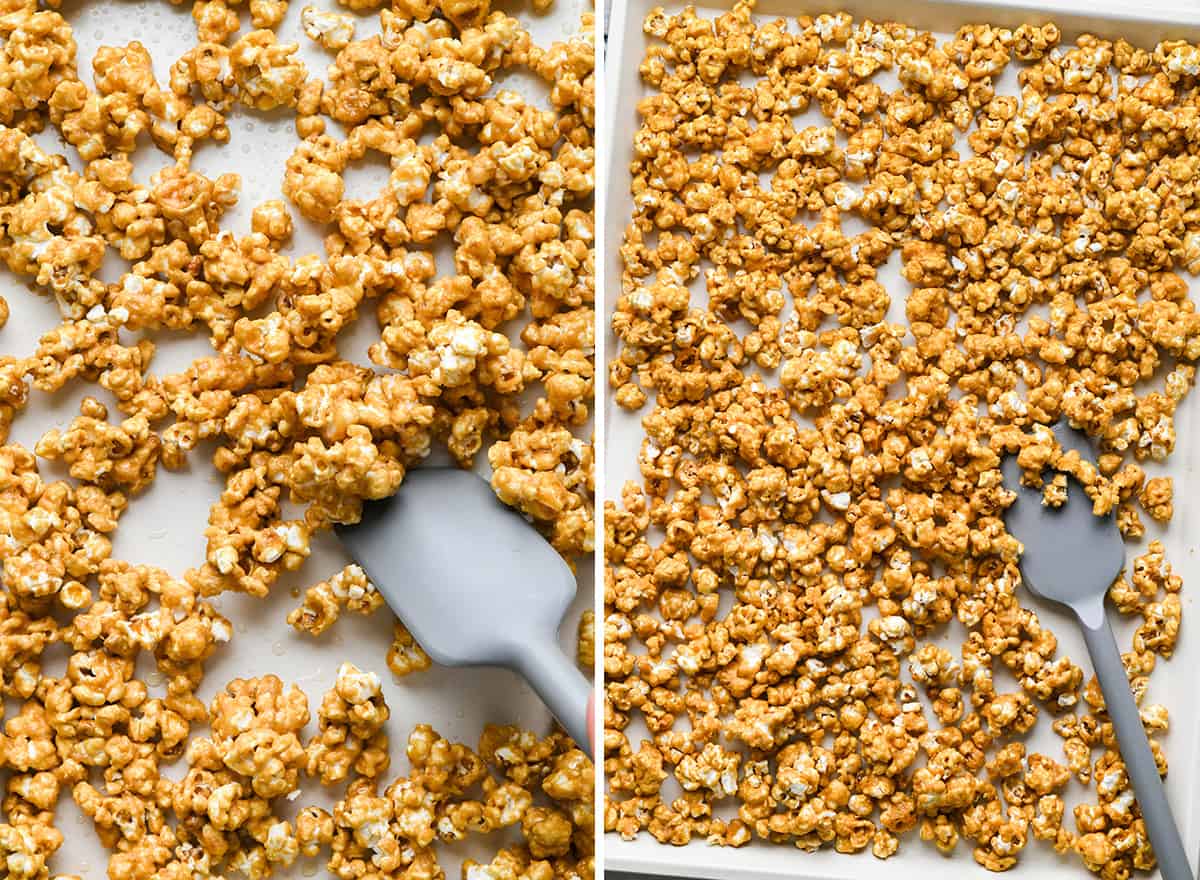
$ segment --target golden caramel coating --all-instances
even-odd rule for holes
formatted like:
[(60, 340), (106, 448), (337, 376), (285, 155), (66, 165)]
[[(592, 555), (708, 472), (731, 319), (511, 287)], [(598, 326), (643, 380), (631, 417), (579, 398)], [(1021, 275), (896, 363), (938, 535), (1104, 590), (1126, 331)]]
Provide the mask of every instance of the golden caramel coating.
[[(1001, 458), (1012, 454), (1048, 506), (1077, 502), (1114, 517), (1129, 541), (1173, 515), (1171, 478), (1151, 474), (1176, 448), (1175, 410), (1191, 389), (1200, 352), (1200, 317), (1182, 274), (1200, 272), (1200, 229), (1191, 179), (1200, 155), (1187, 133), (1196, 120), (1196, 47), (1173, 41), (1143, 50), (1085, 35), (1066, 46), (1056, 25), (966, 26), (945, 40), (898, 23), (857, 20), (845, 13), (771, 20), (746, 0), (721, 13), (650, 11), (629, 171), (633, 209), (619, 249), (624, 270), (610, 325), (617, 342), (607, 377), (616, 404), (640, 415), (639, 475), (605, 509), (604, 729), (605, 829), (631, 839), (646, 832), (662, 843), (743, 846), (752, 840), (889, 857), (916, 836), (947, 854), (963, 845), (989, 871), (1012, 869), (1033, 838), (1112, 880), (1153, 864), (1100, 694), (1019, 592), (1021, 545), (1006, 532), (1002, 515), (1015, 498), (1000, 476)], [(1180, 582), (1155, 541), (1109, 590), (1114, 606), (1138, 623), (1126, 664), (1139, 700), (1158, 661), (1175, 651), (1181, 624)], [(556, 499), (555, 487), (536, 470), (500, 487), (532, 516)], [(1049, 426), (1063, 419), (1097, 443), (1097, 464), (1061, 448)], [(1020, 739), (1040, 725), (1060, 734), (1063, 754), (1027, 753)], [(1071, 777), (1095, 790), (1064, 822)], [(1166, 709), (1144, 707), (1148, 730), (1166, 729)], [(1015, 66), (1016, 93), (1004, 94), (998, 76)], [(942, 638), (953, 620), (966, 631), (962, 640)], [(884, 283), (885, 264), (899, 269), (902, 281)]]
[[(502, 878), (515, 865), (519, 874), (560, 878), (593, 876), (592, 764), (558, 733), (544, 740), (509, 728), (487, 727), (477, 753), (463, 745), (447, 741), (423, 724), (411, 731), (406, 750), (411, 772), (392, 781), (380, 795), (376, 781), (362, 778), (351, 783), (330, 814), (308, 809), (297, 821), (298, 837), (306, 852), (326, 844), (330, 850), (326, 867), (336, 877), (358, 877), (371, 866), (432, 880), (440, 875), (433, 846), (462, 840), (471, 833), (485, 834), (508, 826), (519, 829), (521, 843), (502, 848), (481, 876)], [(481, 867), (469, 860), (463, 865), (465, 874)]]
[[(137, 40), (79, 59), (70, 23), (49, 4), (9, 0), (0, 23), (0, 262), (59, 311), (59, 322), (32, 338), (9, 322), (10, 289), (0, 299), (0, 329), (8, 322), (0, 372), (0, 874), (24, 880), (79, 879), (51, 872), (64, 837), (56, 805), (68, 795), (107, 851), (110, 880), (181, 880), (233, 876), (263, 880), (313, 856), (341, 880), (443, 880), (438, 848), (507, 827), (509, 837), (471, 850), (494, 853), (484, 877), (589, 880), (594, 876), (592, 762), (562, 734), (487, 728), (478, 752), (417, 726), (408, 744), (408, 773), (388, 781), (390, 720), (379, 676), (345, 663), (314, 714), (302, 690), (251, 669), (213, 694), (204, 668), (235, 634), (216, 597), (231, 590), (262, 598), (309, 557), (317, 532), (359, 519), (363, 502), (400, 492), (405, 474), (442, 444), (463, 468), (496, 458), (496, 492), (531, 517), (573, 566), (593, 548), (593, 450), (586, 433), (594, 391), (594, 41), (590, 14), (564, 42), (537, 47), (523, 23), (480, 0), (345, 0), (351, 14), (279, 0), (194, 0), (195, 42), (177, 58), (159, 58)], [(221, 477), (220, 495), (210, 509), (201, 565), (176, 573), (113, 558), (113, 531), (163, 469), (203, 471), (205, 458)], [(237, 174), (198, 170), (229, 165), (230, 114), (294, 115), (299, 141), (278, 182), (282, 198), (251, 206), (248, 232), (227, 226), (243, 182)], [(383, 600), (357, 565), (313, 585), (288, 621), (317, 638), (346, 610), (370, 614)], [(82, 391), (79, 411), (25, 446), (6, 441), (32, 397)], [(212, 350), (175, 372), (156, 368), (156, 342), (188, 333), (206, 338)], [(395, 677), (430, 667), (430, 659), (398, 620), (386, 660)], [(346, 172), (375, 153), (391, 166), (387, 184), (365, 198), (347, 198)], [(328, 70), (310, 70), (282, 38), (290, 16), (333, 60)], [(338, 350), (352, 325), (364, 316), (376, 333), (359, 365)], [(293, 253), (295, 212), (324, 228), (320, 253)], [(305, 776), (339, 788), (333, 811), (297, 802)], [(512, 90), (531, 76), (545, 83), (544, 97)]]
[(86, 398), (81, 406), (81, 416), (75, 419), (66, 431), (50, 430), (39, 441), (35, 449), (37, 455), (48, 460), (62, 459), (68, 466), (72, 477), (108, 491), (122, 490), (132, 495), (144, 489), (154, 478), (160, 445), (159, 437), (150, 430), (148, 420), (140, 414), (125, 420), (117, 427), (106, 422), (107, 409), (93, 398)]
[(274, 32), (267, 29), (259, 29), (249, 33), (235, 42), (231, 48), (229, 58), (240, 101), (248, 106), (258, 110), (270, 110), (280, 107), (296, 106), (300, 89), (306, 78), (305, 64), (292, 57), (298, 50), (298, 44), (277, 44)]
[(384, 605), (384, 599), (357, 564), (351, 564), (328, 580), (320, 582), (306, 591), (303, 605), (289, 614), (288, 622), (298, 630), (318, 636), (335, 623), (344, 608), (362, 614), (370, 614)]
[(319, 776), (322, 785), (330, 785), (345, 780), (352, 770), (356, 777), (373, 779), (388, 769), (388, 740), (383, 728), (390, 715), (381, 691), (380, 680), (376, 673), (362, 671), (349, 662), (339, 668), (335, 686), (324, 696), (318, 714), (320, 733), (306, 746), (306, 768), (309, 776)]
[(595, 615), (593, 609), (587, 609), (581, 614), (577, 629), (577, 638), (576, 659), (579, 666), (589, 673), (594, 668), (595, 660)]
[(353, 40), (355, 33), (355, 21), (351, 16), (331, 11), (323, 10), (315, 6), (304, 6), (301, 17), (303, 28), (306, 35), (327, 50), (336, 51), (343, 49)]
[(387, 666), (394, 676), (400, 677), (427, 669), (433, 664), (431, 660), (401, 621), (394, 621), (393, 640), (386, 657)]

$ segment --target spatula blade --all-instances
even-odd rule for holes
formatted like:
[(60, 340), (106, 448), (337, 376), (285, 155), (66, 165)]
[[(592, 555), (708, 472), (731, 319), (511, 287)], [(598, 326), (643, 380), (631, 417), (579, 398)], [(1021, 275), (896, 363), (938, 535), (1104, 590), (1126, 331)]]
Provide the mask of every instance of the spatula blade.
[(513, 665), (519, 646), (535, 640), (552, 644), (562, 618), (576, 591), (576, 579), (563, 559), (529, 523), (499, 500), (488, 483), (473, 473), (453, 468), (421, 468), (408, 473), (399, 492), (390, 498), (366, 504), (360, 524), (336, 527), (338, 536), (428, 655), (440, 665)]
[[(1077, 609), (1084, 604), (1093, 604), (1098, 596), (1102, 600), (1108, 588), (1124, 566), (1124, 545), (1113, 515), (1098, 516), (1093, 513), (1092, 503), (1078, 482), (1068, 477), (1068, 501), (1057, 508), (1044, 505), (1042, 489), (1021, 485), (1021, 471), (1015, 456), (1007, 456), (1002, 463), (1005, 487), (1019, 494), (1017, 500), (1005, 511), (1004, 518), (1008, 531), (1024, 545), (1021, 566), (1024, 584), (1039, 596)], [(1090, 446), (1084, 436), (1060, 423), (1053, 431), (1065, 449), (1073, 449), (1085, 456), (1092, 456)]]

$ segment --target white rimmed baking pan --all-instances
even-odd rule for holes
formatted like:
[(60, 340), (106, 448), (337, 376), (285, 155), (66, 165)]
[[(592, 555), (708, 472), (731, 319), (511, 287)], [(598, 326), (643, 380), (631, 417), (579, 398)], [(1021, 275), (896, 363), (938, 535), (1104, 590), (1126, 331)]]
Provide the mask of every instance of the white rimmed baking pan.
[[(296, 632), (285, 622), (289, 611), (303, 601), (292, 594), (333, 575), (351, 560), (331, 532), (314, 538), (312, 555), (298, 572), (285, 574), (264, 601), (237, 594), (224, 594), (214, 603), (234, 623), (234, 637), (209, 659), (199, 695), (206, 703), (232, 679), (274, 674), (306, 691), (313, 719), (303, 732), (305, 742), (315, 733), (317, 708), (344, 660), (380, 675), (391, 716), (387, 724), (392, 766), (383, 776), (386, 784), (409, 769), (405, 748), (409, 732), (419, 723), (430, 723), (444, 736), (476, 747), (485, 723), (516, 724), (544, 734), (552, 718), (524, 681), (506, 670), (434, 668), (394, 680), (385, 665), (394, 620), (385, 608), (367, 618), (348, 612), (318, 639)], [(224, 484), (211, 462), (212, 445), (194, 451), (189, 467), (173, 472), (162, 469), (146, 493), (133, 499), (114, 536), (114, 558), (165, 568), (175, 578), (204, 560), (206, 519)], [(164, 0), (69, 0), (61, 10), (74, 29), (81, 78), (92, 86), (92, 60), (97, 48), (139, 41), (150, 51), (159, 84), (166, 86), (171, 65), (198, 42), (190, 3), (173, 4)], [(220, 223), (240, 238), (249, 232), (251, 208), (269, 199), (282, 199), (283, 165), (298, 143), (292, 112), (255, 113), (239, 106), (227, 117), (232, 136), (228, 145), (202, 144), (196, 152), (192, 167), (211, 177), (230, 171), (242, 176), (239, 202)], [(61, 322), (55, 302), (25, 289), (25, 280), (0, 267), (1, 290), (13, 313), (0, 334), (0, 353), (27, 356), (34, 352), (38, 337)], [(105, 879), (109, 854), (67, 790), (59, 800), (55, 824), (67, 839), (50, 861), (51, 873), (77, 874), (85, 880)], [(77, 414), (80, 399), (89, 394), (108, 404), (113, 418), (121, 418), (113, 398), (97, 384), (75, 381), (55, 395), (33, 392), (28, 408), (13, 423), (11, 438), (29, 448), (51, 427), (65, 428)], [(525, 0), (493, 4), (519, 19), (542, 47), (575, 34), (588, 0), (556, 0), (553, 10), (538, 15)], [(293, 0), (278, 31), (280, 42), (295, 42), (310, 73), (323, 76), (335, 58), (303, 34), (299, 17), (305, 5), (346, 12), (335, 0)], [(190, 333), (159, 333), (151, 371), (159, 376), (182, 370), (195, 358), (213, 354), (203, 329)], [(464, 858), (487, 862), (507, 840), (503, 832), (440, 847), (440, 860), (448, 878), (458, 880)], [(369, 198), (386, 184), (389, 171), (386, 159), (376, 152), (347, 170), (347, 198)], [(339, 337), (339, 350), (345, 358), (367, 366), (366, 347), (380, 335), (372, 304), (366, 303), (356, 324)], [(575, 626), (583, 609), (593, 607), (591, 559), (578, 561), (579, 594), (561, 629), (562, 643), (574, 652)], [(331, 808), (346, 786), (325, 787), (302, 774), (300, 796), (278, 808), (288, 819), (304, 804)], [(308, 222), (289, 204), (297, 232), (285, 251), (294, 258), (311, 253), (325, 255), (322, 240), (328, 229)], [(519, 90), (545, 106), (546, 87), (531, 72), (508, 73), (494, 88)], [(174, 161), (146, 141), (134, 155), (137, 181), (145, 184), (154, 171)], [(332, 876), (326, 870), (323, 859), (303, 857), (272, 875), (279, 880)], [(65, 154), (77, 170), (81, 168), (74, 148), (61, 142), (53, 126), (35, 138), (48, 151)], [(379, 11), (355, 15), (358, 40), (380, 32)], [(153, 696), (161, 696), (166, 684), (144, 657), (138, 668)], [(47, 650), (46, 669), (62, 676), (67, 655), (59, 645)], [(67, 476), (58, 463), (38, 462), (46, 481)], [(164, 775), (181, 779), (188, 766), (183, 759), (163, 766)], [(443, 272), (453, 266), (450, 249), (442, 245), (435, 256)], [(107, 263), (101, 273), (106, 281), (117, 281), (122, 262)], [(244, 3), (240, 36), (252, 30)], [(208, 736), (206, 725), (195, 725), (191, 736)], [(10, 701), (4, 721), (14, 716), (19, 705)], [(345, 133), (332, 123), (329, 132), (340, 139)], [(10, 875), (0, 860), (0, 880)], [(477, 463), (487, 473), (486, 454)]]
[[(1161, 739), (1169, 760), (1168, 793), (1195, 868), (1200, 859), (1200, 694), (1195, 671), (1200, 664), (1199, 611), (1192, 597), (1200, 587), (1200, 560), (1196, 552), (1200, 511), (1200, 394), (1192, 393), (1177, 413), (1178, 444), (1166, 466), (1147, 468), (1149, 475), (1164, 474), (1175, 477), (1176, 516), (1161, 534), (1148, 527), (1145, 540), (1127, 546), (1127, 559), (1142, 554), (1152, 536), (1165, 541), (1168, 561), (1183, 578), (1184, 620), (1177, 650), (1172, 660), (1158, 663), (1146, 701), (1164, 703), (1171, 712), (1171, 730)], [(758, 20), (846, 11), (856, 19), (897, 20), (945, 38), (964, 24), (985, 23), (1006, 27), (1053, 21), (1062, 29), (1064, 47), (1084, 32), (1150, 47), (1164, 38), (1200, 42), (1200, 4), (1054, 0), (1038, 4), (1008, 0), (914, 0), (901, 4), (879, 0), (810, 3), (805, 0), (760, 0), (755, 10)], [(771, 880), (782, 877), (815, 880), (878, 880), (950, 872), (963, 879), (995, 876), (976, 863), (965, 843), (947, 858), (913, 832), (901, 838), (900, 852), (883, 862), (868, 854), (844, 855), (827, 848), (815, 853), (755, 841), (740, 849), (712, 847), (699, 838), (683, 848), (661, 845), (646, 832), (630, 843), (611, 833), (604, 837), (605, 864), (609, 870), (716, 880)], [(608, 31), (601, 152), (604, 303), (602, 315), (610, 316), (621, 293), (620, 241), (632, 212), (629, 169), (634, 134), (639, 125), (636, 103), (652, 91), (639, 79), (638, 69), (649, 41), (641, 29), (644, 16), (657, 5), (674, 14), (688, 5), (674, 0), (614, 0)], [(648, 409), (630, 415), (616, 406), (609, 392), (604, 431), (604, 497), (616, 499), (625, 480), (640, 482), (636, 459), (642, 437), (640, 418)], [(1045, 842), (1031, 839), (1009, 876), (1016, 878), (1075, 877), (1084, 880), (1090, 876), (1075, 855), (1059, 856)], [(1060, 652), (1075, 659), (1090, 677), (1086, 652), (1072, 620), (1025, 594), (1021, 599), (1036, 610), (1042, 623), (1058, 636)], [(894, 295), (889, 320), (904, 322), (902, 292), (908, 289), (894, 257), (879, 272), (879, 281)], [(1034, 731), (1024, 740), (1029, 749), (1062, 759), (1061, 743), (1043, 712)], [(734, 0), (704, 0), (695, 4), (700, 15), (716, 16), (732, 7)], [(1111, 614), (1122, 650), (1129, 650), (1133, 625)], [(998, 81), (997, 92), (1013, 93), (1018, 65), (1013, 63)], [(1067, 827), (1074, 828), (1070, 809), (1084, 791), (1074, 780), (1067, 789)], [(958, 631), (932, 633), (931, 641), (945, 637), (951, 651), (958, 648)], [(616, 340), (605, 327), (606, 358), (616, 354)], [(799, 117), (796, 125), (827, 124), (814, 111), (811, 121)], [(693, 285), (694, 302), (703, 302), (703, 285)], [(634, 743), (644, 731), (634, 727), (629, 732)]]

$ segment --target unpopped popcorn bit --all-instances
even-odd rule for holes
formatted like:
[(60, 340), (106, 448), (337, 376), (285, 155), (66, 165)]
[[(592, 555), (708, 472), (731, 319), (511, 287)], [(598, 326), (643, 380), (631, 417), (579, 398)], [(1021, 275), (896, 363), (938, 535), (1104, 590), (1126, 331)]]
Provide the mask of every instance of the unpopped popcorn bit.
[[(650, 11), (630, 170), (633, 214), (620, 247), (624, 270), (611, 324), (617, 345), (607, 376), (617, 405), (641, 412), (640, 473), (605, 510), (605, 828), (630, 839), (645, 831), (663, 843), (743, 845), (752, 840), (889, 857), (913, 835), (948, 853), (965, 844), (977, 862), (992, 871), (1013, 868), (1033, 836), (1109, 879), (1153, 867), (1148, 841), (1113, 745), (1100, 694), (1018, 592), (1020, 548), (1001, 518), (1012, 499), (998, 466), (1011, 453), (1049, 506), (1088, 502), (1097, 514), (1112, 513), (1129, 541), (1172, 514), (1171, 480), (1146, 474), (1175, 449), (1175, 409), (1191, 389), (1200, 352), (1200, 319), (1180, 273), (1200, 271), (1200, 239), (1188, 183), (1200, 157), (1188, 138), (1199, 49), (1174, 41), (1147, 51), (1085, 35), (1066, 47), (1056, 25), (965, 26), (946, 42), (898, 23), (858, 21), (843, 13), (767, 22), (745, 1), (718, 16)], [(1157, 660), (1174, 651), (1181, 619), (1180, 584), (1155, 542), (1109, 590), (1117, 609), (1141, 618), (1127, 662), (1135, 694), (1143, 694)], [(1048, 427), (1060, 419), (1089, 434), (1100, 450), (1096, 464), (1062, 449)], [(1063, 755), (1027, 754), (1018, 739), (1039, 724), (1050, 724), (1063, 740)], [(1096, 791), (1068, 822), (1063, 798), (1072, 777)], [(905, 284), (885, 289), (876, 275), (889, 258), (899, 262)], [(1019, 62), (1018, 93), (1000, 94), (997, 76)], [(955, 617), (969, 632), (961, 646), (939, 638)], [(1018, 685), (1006, 693), (994, 671), (1001, 663)], [(1167, 716), (1147, 708), (1147, 728), (1157, 732)], [(736, 807), (736, 819), (716, 818), (716, 805)], [(875, 73), (896, 75), (900, 85), (883, 87)]]

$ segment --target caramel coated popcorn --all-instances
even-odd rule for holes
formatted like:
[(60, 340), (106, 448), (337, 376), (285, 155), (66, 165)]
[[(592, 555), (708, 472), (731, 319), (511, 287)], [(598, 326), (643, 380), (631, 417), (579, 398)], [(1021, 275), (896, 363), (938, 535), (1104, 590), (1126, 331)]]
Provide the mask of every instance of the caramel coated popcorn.
[(363, 778), (352, 783), (332, 811), (319, 819), (329, 830), (319, 832), (329, 846), (328, 870), (335, 877), (356, 878), (374, 871), (432, 880), (442, 875), (434, 847), (510, 827), (518, 830), (520, 843), (502, 848), (487, 866), (468, 859), (463, 866), (464, 877), (500, 878), (526, 876), (593, 877), (593, 776), (591, 761), (559, 733), (544, 739), (510, 728), (487, 727), (477, 752), (443, 738), (425, 724), (412, 730), (405, 752), (412, 772), (396, 777), (380, 794), (376, 780)]
[[(633, 213), (621, 244), (624, 272), (610, 325), (618, 343), (607, 374), (617, 405), (640, 414), (639, 482), (628, 482), (605, 510), (604, 757), (608, 786), (604, 828), (631, 840), (645, 831), (662, 843), (741, 846), (755, 840), (888, 858), (915, 837), (946, 853), (965, 848), (987, 870), (1010, 870), (1035, 838), (1110, 880), (1153, 867), (1153, 856), (1095, 682), (1063, 651), (1018, 590), (1021, 547), (1005, 530), (1001, 458), (1013, 454), (1048, 506), (1080, 502), (1115, 518), (1129, 541), (1173, 514), (1171, 478), (1147, 475), (1176, 448), (1175, 410), (1191, 388), (1200, 351), (1200, 318), (1181, 273), (1200, 271), (1200, 228), (1194, 212), (1196, 47), (1169, 42), (1147, 51), (1086, 35), (1066, 46), (1056, 25), (966, 26), (945, 41), (895, 22), (856, 21), (844, 13), (768, 21), (742, 1), (724, 14), (650, 12), (630, 170)], [(1110, 589), (1114, 605), (1139, 623), (1126, 663), (1139, 700), (1157, 661), (1175, 650), (1181, 621), (1180, 583), (1156, 541)], [(1096, 463), (1062, 449), (1048, 426), (1061, 419), (1089, 434), (1100, 451)], [(1038, 726), (1054, 726), (1062, 753), (1027, 753), (1022, 738)], [(1163, 772), (1164, 707), (1142, 709)], [(941, 638), (955, 618), (968, 632), (961, 644)], [(1016, 93), (1006, 93), (997, 78), (1016, 66)], [(881, 281), (887, 262), (901, 269), (903, 283)]]
[(380, 678), (374, 673), (362, 671), (352, 664), (344, 663), (339, 669), (334, 687), (324, 697), (319, 712), (320, 734), (306, 748), (306, 766), (309, 776), (319, 776), (322, 784), (329, 785), (344, 780), (352, 771), (358, 776), (373, 779), (388, 768), (388, 737), (382, 728), (390, 715), (381, 690)]
[[(412, 3), (345, 2), (352, 12), (279, 0), (194, 0), (195, 42), (177, 58), (161, 58), (136, 40), (79, 59), (73, 29), (54, 3), (12, 0), (0, 19), (0, 261), (15, 278), (0, 306), (0, 493), (0, 875), (49, 880), (64, 834), (57, 804), (70, 796), (105, 849), (110, 880), (185, 880), (238, 875), (261, 880), (318, 855), (337, 878), (443, 878), (437, 847), (510, 827), (485, 875), (592, 880), (592, 763), (562, 734), (488, 728), (478, 753), (418, 725), (408, 745), (410, 771), (389, 783), (388, 737), (396, 735), (378, 672), (344, 664), (317, 707), (300, 688), (250, 668), (208, 700), (204, 668), (236, 636), (216, 597), (232, 591), (262, 598), (307, 560), (319, 532), (359, 519), (364, 501), (388, 496), (441, 444), (463, 468), (493, 461), (496, 494), (528, 516), (572, 565), (593, 550), (594, 457), (587, 431), (594, 385), (594, 112), (592, 15), (562, 42), (538, 47), (522, 22), (480, 0)], [(174, 542), (203, 541), (203, 563), (176, 573), (113, 557), (113, 531), (162, 469), (203, 472), (208, 458), (221, 483), (203, 535), (171, 535)], [(296, 149), (277, 179), (281, 197), (251, 206), (249, 228), (234, 231), (226, 219), (239, 200), (244, 157), (227, 150), (233, 124), (267, 125), (265, 114), (295, 119)], [(313, 585), (287, 619), (297, 630), (319, 638), (345, 610), (366, 615), (384, 603), (361, 569), (354, 564)], [(7, 440), (32, 398), (83, 390), (80, 408), (26, 446)], [(26, 286), (62, 316), (41, 336), (9, 322), (9, 302)], [(375, 152), (391, 165), (388, 182), (368, 198), (347, 198), (344, 173)], [(178, 371), (156, 367), (156, 342), (198, 333), (212, 350)], [(398, 620), (386, 662), (396, 676), (429, 668), (430, 659)], [(329, 69), (313, 70), (280, 35), (288, 15), (331, 56)], [(367, 365), (347, 361), (338, 344), (360, 318), (376, 329)], [(295, 253), (291, 240), (299, 222), (320, 225), (321, 253)], [(311, 782), (338, 787), (333, 812), (297, 800)], [(543, 95), (515, 90), (522, 77), (541, 82)]]
[(359, 565), (351, 564), (326, 581), (321, 582), (306, 591), (303, 604), (288, 615), (288, 622), (297, 629), (317, 637), (334, 624), (344, 608), (366, 615), (383, 606), (384, 600)]

